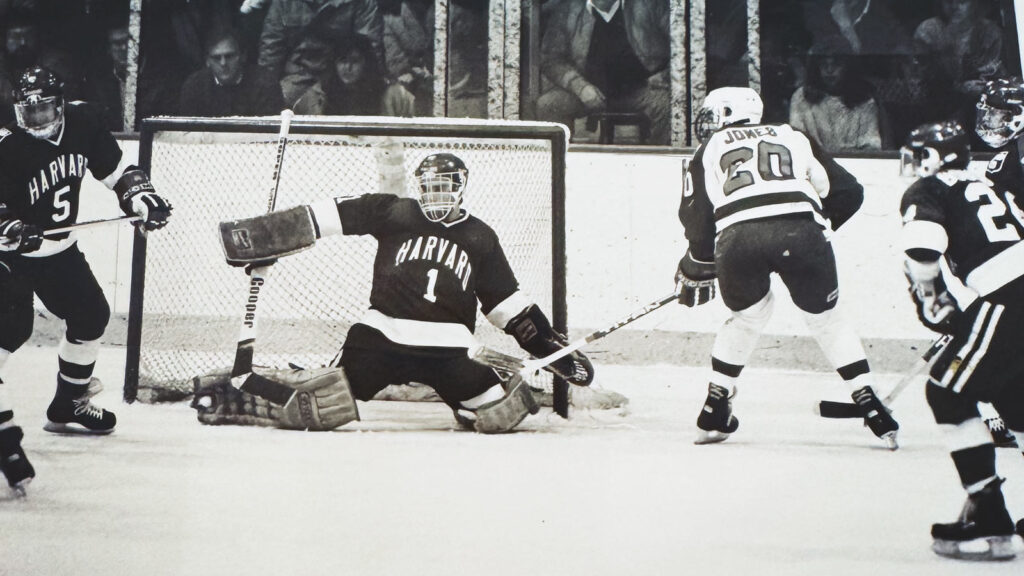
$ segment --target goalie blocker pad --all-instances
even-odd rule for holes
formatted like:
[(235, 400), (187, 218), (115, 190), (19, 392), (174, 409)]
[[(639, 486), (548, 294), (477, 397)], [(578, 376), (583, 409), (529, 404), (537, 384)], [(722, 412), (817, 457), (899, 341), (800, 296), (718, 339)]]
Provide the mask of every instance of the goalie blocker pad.
[(241, 266), (264, 263), (285, 256), (297, 253), (313, 246), (319, 236), (315, 220), (309, 206), (303, 205), (284, 210), (272, 212), (250, 218), (221, 222), (219, 226), (222, 246), (227, 263), (233, 266)]

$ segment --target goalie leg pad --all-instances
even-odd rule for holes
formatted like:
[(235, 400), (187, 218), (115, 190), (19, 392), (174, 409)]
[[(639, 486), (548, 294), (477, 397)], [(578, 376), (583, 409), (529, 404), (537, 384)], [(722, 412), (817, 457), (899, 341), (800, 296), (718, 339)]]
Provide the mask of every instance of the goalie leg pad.
[(257, 264), (299, 252), (313, 246), (318, 236), (315, 221), (308, 206), (303, 205), (285, 210), (272, 212), (251, 218), (221, 222), (219, 226), (222, 245), (226, 261), (233, 266), (243, 266), (249, 264)]
[(488, 434), (505, 433), (511, 431), (530, 414), (535, 414), (539, 411), (539, 407), (532, 394), (528, 385), (516, 374), (507, 383), (503, 383), (503, 387), (507, 390), (506, 395), (501, 399), (484, 404), (476, 410), (476, 420), (474, 426), (477, 432)]
[(359, 418), (356, 402), (349, 383), (342, 368), (328, 367), (313, 369), (269, 369), (254, 367), (253, 372), (256, 376), (270, 380), (293, 389), (294, 393), (281, 410), (280, 427), (288, 429), (319, 431), (331, 430)]

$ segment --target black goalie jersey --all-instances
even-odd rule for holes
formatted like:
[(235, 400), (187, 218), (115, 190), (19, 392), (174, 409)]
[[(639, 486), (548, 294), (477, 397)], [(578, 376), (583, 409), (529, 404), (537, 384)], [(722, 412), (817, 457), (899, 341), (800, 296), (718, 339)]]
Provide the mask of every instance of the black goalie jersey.
[(371, 235), (378, 240), (370, 300), (371, 308), (393, 318), (441, 323), (459, 323), (473, 333), (476, 322), (477, 300), (485, 314), (518, 290), (518, 284), (494, 231), (480, 219), (468, 214), (453, 223), (434, 223), (425, 218), (416, 200), (385, 194), (368, 194), (350, 199), (338, 199), (338, 209), (344, 234)]
[(962, 171), (946, 171), (934, 176), (923, 178), (911, 185), (903, 195), (901, 207), (904, 229), (904, 250), (925, 249), (945, 254), (951, 269), (960, 280), (983, 296), (1014, 291), (1019, 298), (1024, 287), (1024, 216), (1012, 191), (995, 189), (987, 182), (974, 179)]
[[(80, 187), (87, 170), (110, 187), (119, 175), (122, 151), (95, 111), (84, 104), (71, 102), (65, 105), (63, 129), (55, 141), (34, 138), (12, 123), (0, 129), (0, 203), (4, 203), (15, 217), (45, 230), (68, 226), (77, 221), (80, 204)], [(47, 242), (39, 252), (30, 254), (34, 256), (50, 254), (64, 248), (69, 242)]]

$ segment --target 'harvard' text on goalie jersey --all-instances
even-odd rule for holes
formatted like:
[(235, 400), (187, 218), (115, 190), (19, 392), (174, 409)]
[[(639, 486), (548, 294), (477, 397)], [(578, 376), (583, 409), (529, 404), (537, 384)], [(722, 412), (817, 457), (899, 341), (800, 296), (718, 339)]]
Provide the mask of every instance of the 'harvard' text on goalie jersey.
[(857, 211), (862, 199), (862, 188), (850, 174), (840, 166), (811, 139), (788, 125), (739, 125), (724, 128), (716, 132), (698, 148), (686, 174), (679, 216), (694, 256), (711, 261), (715, 235), (735, 223), (789, 215), (804, 215), (814, 220), (823, 229), (827, 229), (826, 219), (831, 219), (831, 229), (836, 229)]
[(918, 180), (907, 189), (902, 198), (901, 209), (904, 225), (904, 250), (923, 249), (945, 254), (951, 270), (965, 284), (994, 302), (1011, 304), (1024, 296), (1024, 214), (1013, 191), (991, 187), (988, 182), (977, 180), (963, 171), (944, 171), (936, 175)]
[(518, 291), (518, 284), (493, 229), (476, 217), (465, 213), (457, 221), (446, 223), (427, 220), (416, 200), (385, 194), (368, 194), (358, 197), (337, 199), (337, 207), (344, 235), (371, 235), (378, 240), (370, 299), (371, 311), (360, 321), (377, 329), (394, 342), (409, 345), (467, 347), (471, 341), (476, 322), (477, 300), (485, 315)]
[[(0, 128), (0, 204), (5, 204), (14, 217), (45, 230), (64, 227), (76, 223), (79, 210), (81, 184), (87, 169), (111, 189), (127, 167), (122, 160), (122, 152), (114, 138), (104, 126), (96, 110), (83, 103), (70, 102), (65, 105), (63, 129), (54, 141), (35, 138), (13, 124)], [(40, 250), (24, 255), (30, 257), (48, 256), (62, 250), (75, 241), (69, 232), (46, 240)]]

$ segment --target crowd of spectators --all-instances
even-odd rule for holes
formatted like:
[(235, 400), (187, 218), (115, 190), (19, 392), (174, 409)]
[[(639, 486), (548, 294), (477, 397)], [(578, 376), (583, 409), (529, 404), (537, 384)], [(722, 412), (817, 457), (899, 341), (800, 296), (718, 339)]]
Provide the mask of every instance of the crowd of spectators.
[[(762, 84), (766, 104), (765, 121), (789, 122), (815, 135), (831, 150), (873, 150), (898, 148), (913, 127), (925, 122), (955, 119), (972, 128), (975, 121), (974, 106), (985, 80), (1010, 74), (1021, 74), (1012, 0), (773, 0), (761, 19), (763, 67)], [(826, 72), (841, 69), (832, 85)], [(743, 4), (746, 0), (721, 0)]]
[[(12, 119), (10, 83), (20, 69), (34, 64), (48, 67), (64, 80), (67, 97), (90, 101), (103, 110), (112, 131), (135, 131), (140, 118), (163, 115), (217, 116), (274, 114), (286, 106), (307, 114), (434, 115), (435, 0), (141, 0), (138, 54), (133, 52), (128, 0), (0, 0), (0, 122)], [(979, 88), (989, 78), (1020, 72), (1013, 0), (761, 0), (760, 8), (761, 78), (766, 121), (787, 122), (815, 136), (829, 150), (896, 149), (912, 127), (926, 121), (956, 118), (971, 127)], [(568, 124), (575, 141), (587, 141), (608, 118), (640, 125), (639, 143), (668, 145), (671, 131), (669, 63), (671, 54), (670, 0), (539, 0), (539, 52), (523, 59), (539, 67), (539, 89), (523, 109), (533, 111), (535, 118)], [(488, 0), (448, 0), (448, 117), (487, 117)], [(747, 78), (747, 0), (705, 0), (707, 88), (744, 84)], [(137, 64), (132, 117), (124, 124), (130, 63)]]

